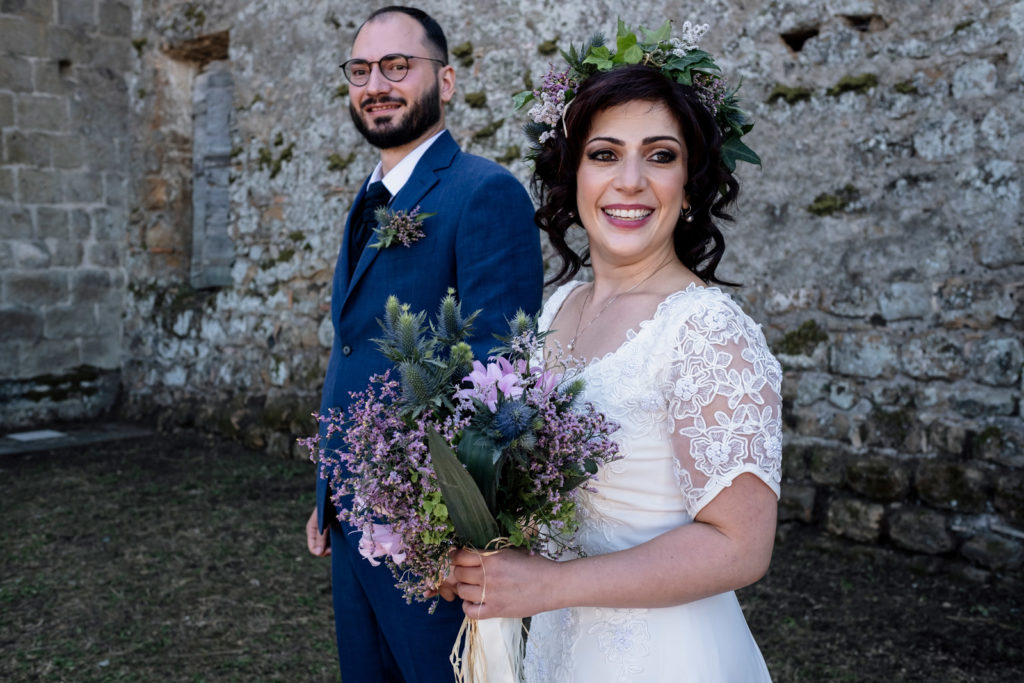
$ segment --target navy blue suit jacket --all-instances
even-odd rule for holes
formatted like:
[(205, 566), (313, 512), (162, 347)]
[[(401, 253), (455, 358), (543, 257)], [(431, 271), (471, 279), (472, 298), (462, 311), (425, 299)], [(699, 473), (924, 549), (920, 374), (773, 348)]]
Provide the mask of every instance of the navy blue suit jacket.
[[(399, 243), (385, 249), (366, 247), (349, 277), (350, 213), (334, 275), (331, 312), (335, 335), (321, 401), (321, 414), (332, 408), (346, 408), (350, 401), (349, 392), (365, 390), (370, 376), (385, 371), (389, 365), (371, 340), (382, 335), (377, 319), (382, 318), (387, 297), (393, 294), (414, 312), (425, 310), (432, 319), (449, 287), (455, 288), (465, 314), (481, 309), (470, 343), (477, 359), (486, 360), (487, 352), (498, 343), (492, 334), (508, 334), (507, 321), (519, 308), (533, 315), (540, 310), (543, 274), (539, 236), (533, 220), (533, 206), (524, 188), (509, 172), (494, 162), (462, 152), (447, 130), (427, 149), (410, 178), (390, 203), (390, 210), (411, 211), (418, 206), (422, 212), (437, 214), (425, 219), (421, 227), (426, 236), (407, 247)], [(317, 486), (317, 507), (322, 531), (334, 513), (328, 491), (328, 482), (320, 475)], [(352, 208), (358, 208), (366, 189), (365, 181)], [(358, 534), (349, 536), (354, 546), (358, 541)]]

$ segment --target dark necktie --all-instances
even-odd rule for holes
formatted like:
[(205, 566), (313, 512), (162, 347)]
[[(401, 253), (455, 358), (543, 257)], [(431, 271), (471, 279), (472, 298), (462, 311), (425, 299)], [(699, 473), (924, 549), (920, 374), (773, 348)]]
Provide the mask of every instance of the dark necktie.
[(392, 196), (382, 181), (376, 181), (369, 185), (363, 198), (360, 211), (353, 219), (351, 226), (353, 232), (349, 255), (349, 263), (350, 273), (354, 271), (364, 248), (369, 241), (377, 224), (374, 214), (379, 207), (386, 206)]

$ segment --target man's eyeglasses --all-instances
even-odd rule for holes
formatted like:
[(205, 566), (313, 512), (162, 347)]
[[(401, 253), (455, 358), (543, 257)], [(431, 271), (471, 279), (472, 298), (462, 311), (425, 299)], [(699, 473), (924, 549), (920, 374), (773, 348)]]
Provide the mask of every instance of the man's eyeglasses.
[(350, 59), (341, 65), (346, 79), (353, 85), (360, 87), (366, 85), (369, 81), (373, 65), (378, 64), (381, 74), (388, 80), (394, 82), (400, 82), (407, 76), (409, 69), (409, 59), (420, 59), (437, 62), (446, 66), (445, 61), (439, 59), (399, 54), (389, 54), (376, 61), (368, 61), (361, 59)]

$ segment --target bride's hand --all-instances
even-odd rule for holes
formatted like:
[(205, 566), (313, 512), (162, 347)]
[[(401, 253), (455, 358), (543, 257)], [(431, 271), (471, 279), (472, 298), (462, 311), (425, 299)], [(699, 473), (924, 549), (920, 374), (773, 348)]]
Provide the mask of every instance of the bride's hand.
[[(453, 601), (458, 596), (456, 591), (457, 583), (453, 575), (452, 567), (450, 566), (442, 581), (433, 588), (424, 592), (424, 597), (429, 599), (439, 594), (445, 600), (449, 602)], [(452, 562), (456, 551), (454, 549), (449, 552), (449, 558)]]
[(552, 570), (557, 563), (537, 555), (531, 555), (521, 550), (481, 551), (462, 549), (453, 554), (451, 575), (456, 583), (456, 591), (463, 600), (463, 609), (466, 615), (475, 619), (482, 619), (498, 617), (526, 617), (555, 607), (547, 601), (550, 594)]

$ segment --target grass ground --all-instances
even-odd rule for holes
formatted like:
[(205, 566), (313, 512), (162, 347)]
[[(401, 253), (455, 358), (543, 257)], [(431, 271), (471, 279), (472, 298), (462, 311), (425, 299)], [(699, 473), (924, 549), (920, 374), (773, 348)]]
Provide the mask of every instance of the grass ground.
[[(0, 681), (337, 681), (328, 564), (306, 553), (302, 528), (313, 504), (312, 464), (276, 459), (213, 437), (187, 432), (0, 457)], [(738, 595), (776, 681), (1016, 681), (1024, 670), (1024, 599), (1019, 584), (965, 578), (958, 567), (834, 540), (799, 526), (782, 529), (769, 576)]]

